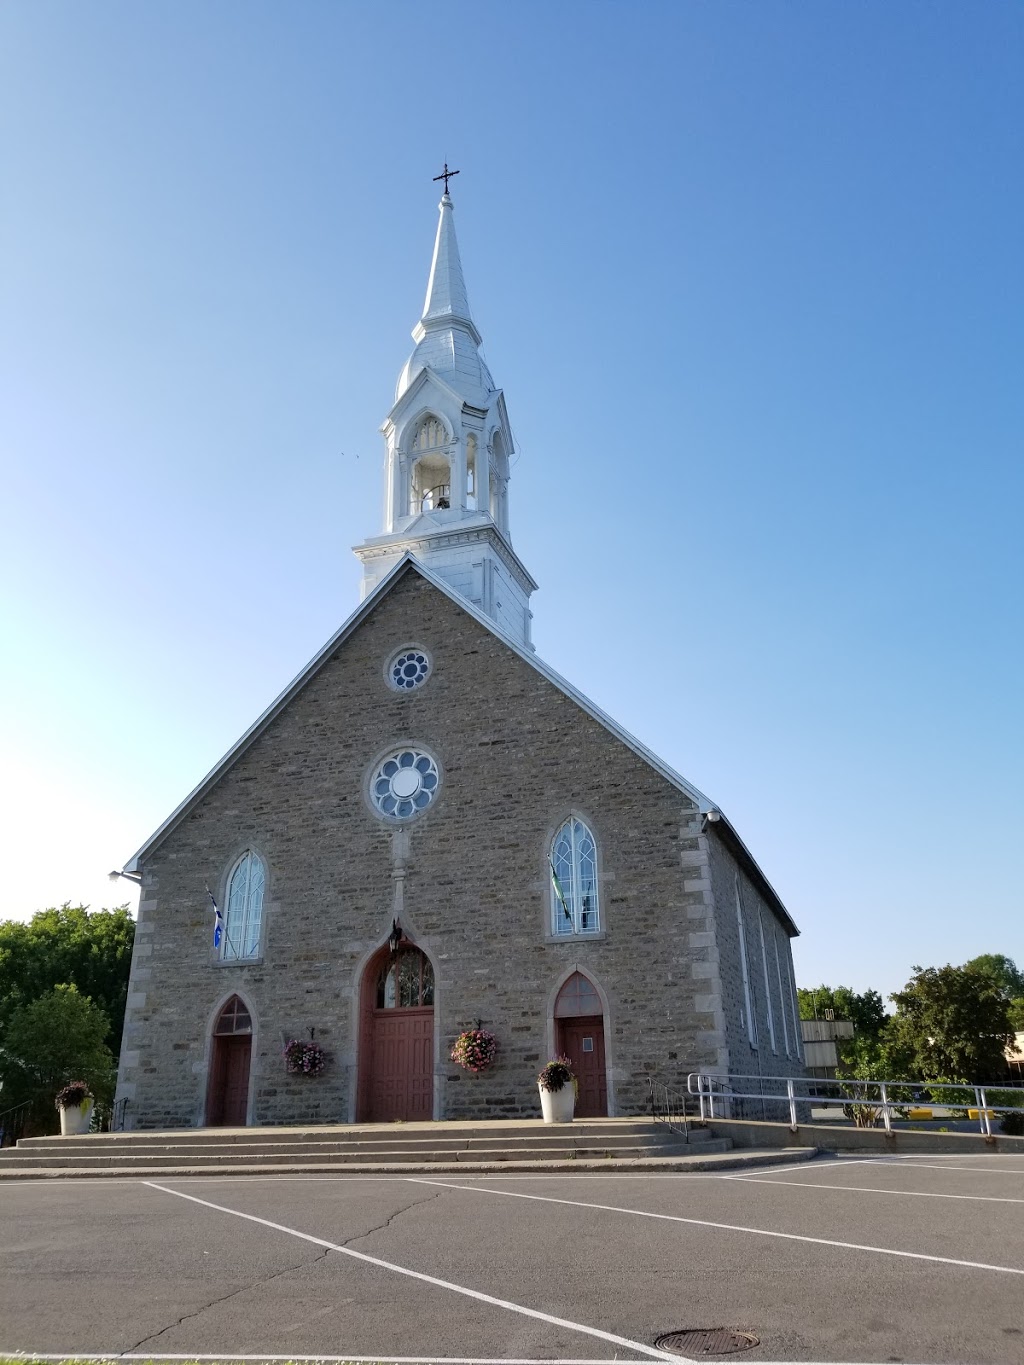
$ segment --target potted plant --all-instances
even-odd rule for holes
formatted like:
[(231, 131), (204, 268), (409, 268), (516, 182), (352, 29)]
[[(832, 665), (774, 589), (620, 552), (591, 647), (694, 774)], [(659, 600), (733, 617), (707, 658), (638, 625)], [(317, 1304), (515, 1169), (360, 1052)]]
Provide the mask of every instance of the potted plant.
[(94, 1106), (94, 1098), (90, 1091), (87, 1083), (83, 1081), (71, 1081), (58, 1092), (55, 1101), (55, 1106), (60, 1113), (61, 1135), (78, 1135), (88, 1133)]
[(562, 1056), (548, 1062), (538, 1076), (538, 1082), (544, 1123), (569, 1122), (573, 1120), (577, 1088), (577, 1082), (568, 1057)]

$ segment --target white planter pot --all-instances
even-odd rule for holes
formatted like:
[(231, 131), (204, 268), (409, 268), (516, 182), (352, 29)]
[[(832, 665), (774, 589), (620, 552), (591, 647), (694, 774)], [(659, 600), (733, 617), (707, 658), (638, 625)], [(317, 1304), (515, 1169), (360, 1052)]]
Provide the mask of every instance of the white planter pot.
[(573, 1122), (575, 1099), (575, 1090), (572, 1082), (564, 1085), (560, 1091), (549, 1091), (539, 1087), (543, 1117), (545, 1123)]
[(86, 1134), (89, 1130), (94, 1104), (93, 1099), (88, 1099), (78, 1106), (60, 1109), (61, 1131), (62, 1136)]

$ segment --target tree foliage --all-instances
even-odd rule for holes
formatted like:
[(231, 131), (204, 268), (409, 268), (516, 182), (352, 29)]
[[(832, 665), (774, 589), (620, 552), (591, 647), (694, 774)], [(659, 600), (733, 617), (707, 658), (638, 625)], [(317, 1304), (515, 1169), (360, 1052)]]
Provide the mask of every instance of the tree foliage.
[(1004, 990), (989, 973), (971, 968), (947, 966), (940, 968), (915, 968), (915, 974), (903, 990), (890, 996), (897, 1010), (886, 1026), (885, 1037), (888, 1046), (905, 1061), (907, 1075), (927, 1080), (984, 1082), (1000, 1080), (1005, 1073), (1005, 1047), (1012, 1037), (1008, 1001)]
[(58, 1121), (52, 1104), (55, 1093), (69, 1080), (86, 1079), (100, 1103), (112, 1098), (114, 1057), (121, 1040), (135, 925), (126, 906), (90, 913), (86, 906), (65, 905), (40, 911), (27, 923), (9, 921), (0, 923), (0, 1112), (27, 1100), (32, 1100), (31, 1125), (36, 1132), (52, 1131)]
[(61, 984), (32, 1001), (15, 1007), (7, 1023), (0, 1052), (0, 1076), (3, 1080), (4, 1109), (25, 1100), (33, 1101), (33, 1125), (44, 1130), (56, 1128), (53, 1104), (55, 1093), (71, 1080), (84, 1079), (99, 1102), (108, 1104), (113, 1098), (115, 1058), (104, 1041), (110, 1028), (105, 1012), (70, 984)]
[(1017, 966), (1014, 960), (1002, 954), (983, 954), (964, 964), (966, 969), (982, 972), (992, 977), (1000, 987), (1008, 1001), (1010, 1026), (1014, 1031), (1024, 1031), (1024, 973)]
[(73, 985), (105, 1014), (109, 1024), (109, 1043), (114, 1049), (120, 1046), (135, 926), (126, 906), (89, 913), (88, 907), (65, 905), (40, 911), (27, 923), (12, 921), (0, 922), (0, 1035), (16, 1009), (52, 991), (56, 985)]
[(964, 969), (986, 974), (995, 981), (1008, 999), (1018, 999), (1024, 997), (1024, 973), (1019, 970), (1014, 960), (1002, 954), (984, 954), (970, 960), (964, 964)]
[(823, 1018), (825, 1009), (834, 1009), (836, 1019), (852, 1021), (857, 1034), (877, 1038), (884, 1026), (887, 1018), (881, 994), (874, 990), (858, 993), (845, 986), (830, 987), (823, 985), (812, 990), (801, 988), (797, 992), (801, 1019)]

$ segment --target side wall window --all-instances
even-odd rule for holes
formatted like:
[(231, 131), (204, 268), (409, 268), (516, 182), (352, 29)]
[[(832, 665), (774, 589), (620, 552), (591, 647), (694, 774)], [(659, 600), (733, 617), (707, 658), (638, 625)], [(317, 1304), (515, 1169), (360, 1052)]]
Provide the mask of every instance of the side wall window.
[(221, 952), (222, 959), (242, 961), (256, 958), (259, 954), (263, 899), (266, 878), (264, 865), (259, 857), (249, 849), (243, 856), (233, 870), (229, 879), (224, 931)]
[(559, 936), (583, 933), (597, 933), (600, 928), (596, 849), (594, 836), (586, 825), (573, 816), (563, 825), (554, 838), (550, 852), (552, 933)]

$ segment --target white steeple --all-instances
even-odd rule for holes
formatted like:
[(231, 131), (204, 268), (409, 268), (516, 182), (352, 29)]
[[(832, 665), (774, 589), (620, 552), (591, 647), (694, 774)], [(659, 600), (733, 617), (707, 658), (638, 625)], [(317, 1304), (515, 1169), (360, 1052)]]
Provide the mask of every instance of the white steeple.
[(513, 550), (509, 539), (507, 485), (513, 444), (504, 399), (480, 353), (481, 335), (472, 320), (455, 231), (452, 201), (447, 191), (441, 199), (439, 220), (422, 316), (411, 333), (416, 346), (399, 375), (394, 406), (381, 427), (386, 443), (386, 489), (383, 533), (354, 548), (364, 567), (362, 591), (364, 598), (406, 551), (415, 556), (492, 619), (499, 628), (521, 644), (530, 644), (529, 596), (537, 586)]

